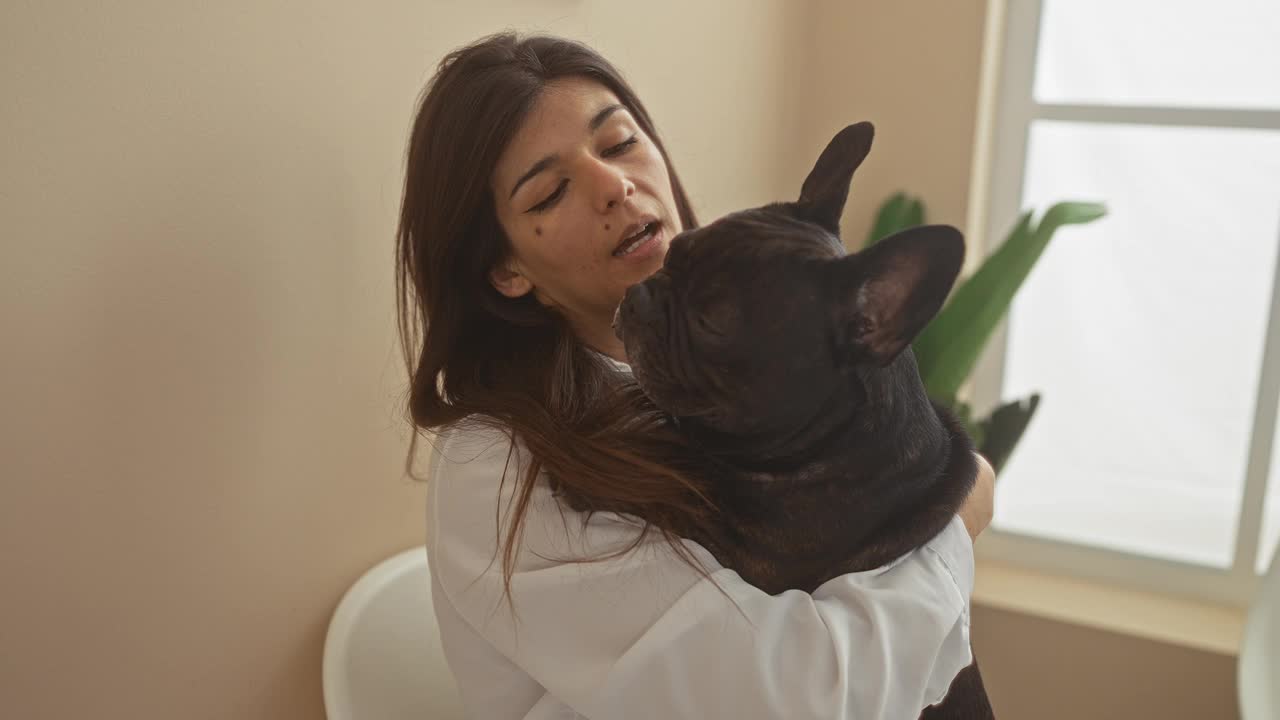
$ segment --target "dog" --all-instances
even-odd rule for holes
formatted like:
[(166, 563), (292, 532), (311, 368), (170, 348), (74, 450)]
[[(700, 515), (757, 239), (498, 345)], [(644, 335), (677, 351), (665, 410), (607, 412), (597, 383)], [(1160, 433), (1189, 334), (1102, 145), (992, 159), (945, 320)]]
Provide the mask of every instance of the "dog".
[[(771, 595), (790, 589), (812, 591), (836, 575), (878, 568), (931, 540), (948, 524), (972, 488), (977, 471), (972, 442), (954, 416), (928, 398), (909, 344), (941, 307), (961, 270), (965, 252), (963, 235), (954, 227), (938, 225), (909, 228), (857, 253), (847, 254), (838, 231), (853, 174), (870, 151), (874, 127), (864, 121), (841, 130), (824, 150), (804, 182), (798, 200), (741, 211), (674, 237), (661, 270), (628, 289), (615, 317), (615, 331), (625, 347), (635, 382), (654, 404), (672, 418), (684, 440), (715, 469), (706, 482), (719, 522), (671, 529), (707, 548), (721, 563)], [(929, 720), (994, 717), (975, 662), (959, 674), (943, 702), (923, 712)]]

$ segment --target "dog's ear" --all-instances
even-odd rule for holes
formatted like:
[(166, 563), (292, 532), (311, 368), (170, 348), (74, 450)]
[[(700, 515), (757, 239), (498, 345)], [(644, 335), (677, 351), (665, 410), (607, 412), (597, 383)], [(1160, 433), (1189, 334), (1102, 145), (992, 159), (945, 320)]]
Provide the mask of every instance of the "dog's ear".
[(962, 234), (952, 226), (934, 225), (911, 228), (887, 237), (866, 250), (831, 262), (830, 286), (834, 312), (833, 324), (835, 349), (842, 363), (864, 358), (880, 366), (887, 365), (902, 352), (940, 309), (955, 281), (963, 263), (965, 248)]
[(873, 125), (869, 122), (860, 122), (843, 129), (833, 138), (821, 155), (804, 182), (797, 205), (797, 212), (801, 218), (819, 224), (839, 237), (839, 223), (846, 202), (853, 173), (866, 157), (870, 150), (874, 134)]

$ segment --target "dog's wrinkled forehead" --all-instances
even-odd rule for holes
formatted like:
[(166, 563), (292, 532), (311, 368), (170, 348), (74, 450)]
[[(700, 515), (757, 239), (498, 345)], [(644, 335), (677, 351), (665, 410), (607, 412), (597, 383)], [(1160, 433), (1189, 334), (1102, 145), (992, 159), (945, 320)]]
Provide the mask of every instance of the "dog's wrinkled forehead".
[(695, 271), (708, 263), (722, 268), (725, 263), (772, 263), (789, 259), (832, 259), (844, 256), (846, 251), (840, 239), (824, 227), (798, 218), (794, 203), (776, 203), (771, 205), (730, 214), (704, 227), (684, 233), (673, 242), (667, 265), (677, 269)]

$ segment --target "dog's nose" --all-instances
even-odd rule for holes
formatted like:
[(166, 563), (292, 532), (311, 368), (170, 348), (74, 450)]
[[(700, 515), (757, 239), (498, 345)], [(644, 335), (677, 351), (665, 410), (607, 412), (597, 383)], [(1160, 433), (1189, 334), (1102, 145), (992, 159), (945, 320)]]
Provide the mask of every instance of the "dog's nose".
[(625, 291), (624, 298), (615, 311), (612, 326), (615, 334), (621, 341), (623, 332), (622, 321), (624, 315), (635, 317), (638, 312), (643, 316), (648, 311), (652, 298), (647, 288), (642, 283), (630, 287)]
[(652, 303), (652, 296), (646, 284), (641, 282), (628, 288), (625, 294), (623, 303), (620, 307), (626, 307), (629, 314), (638, 314), (643, 315), (647, 314), (649, 307)]

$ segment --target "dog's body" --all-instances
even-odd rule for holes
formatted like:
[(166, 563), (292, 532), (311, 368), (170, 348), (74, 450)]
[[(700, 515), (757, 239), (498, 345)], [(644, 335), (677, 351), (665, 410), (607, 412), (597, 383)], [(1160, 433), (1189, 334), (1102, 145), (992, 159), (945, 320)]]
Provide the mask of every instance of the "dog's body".
[[(858, 254), (846, 255), (837, 232), (852, 175), (871, 147), (872, 127), (864, 123), (845, 128), (829, 145), (805, 183), (799, 200), (736, 213), (673, 239), (663, 270), (628, 291), (616, 321), (637, 382), (652, 401), (674, 419), (693, 451), (706, 460), (706, 487), (719, 512), (717, 524), (667, 528), (704, 545), (720, 562), (765, 591), (812, 590), (837, 575), (880, 567), (929, 541), (945, 527), (970, 491), (977, 471), (971, 442), (954, 418), (928, 400), (908, 344), (939, 309), (959, 271), (965, 249), (959, 231), (939, 226), (911, 229)], [(975, 664), (958, 675), (945, 702), (926, 711), (923, 718), (975, 719), (993, 716)]]

